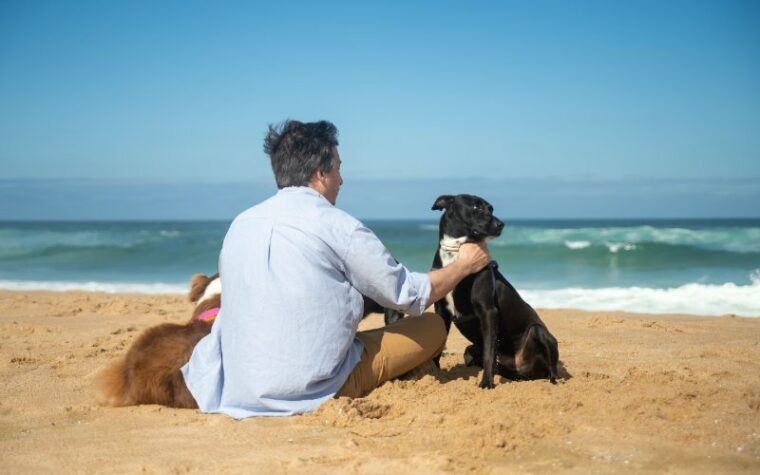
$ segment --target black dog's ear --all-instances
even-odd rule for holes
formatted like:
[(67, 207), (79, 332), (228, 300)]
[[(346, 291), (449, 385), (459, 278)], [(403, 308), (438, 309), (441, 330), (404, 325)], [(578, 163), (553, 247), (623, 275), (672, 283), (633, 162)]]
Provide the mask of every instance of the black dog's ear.
[(448, 207), (452, 204), (454, 200), (454, 196), (450, 195), (440, 195), (436, 200), (433, 205), (431, 209), (434, 210), (448, 209)]

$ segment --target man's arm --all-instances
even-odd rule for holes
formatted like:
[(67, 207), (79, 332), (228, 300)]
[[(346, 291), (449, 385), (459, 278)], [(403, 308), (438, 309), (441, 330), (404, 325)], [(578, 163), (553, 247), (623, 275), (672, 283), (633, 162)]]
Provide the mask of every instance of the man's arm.
[(446, 294), (453, 290), (458, 283), (467, 276), (484, 268), (491, 260), (485, 242), (480, 243), (466, 243), (462, 244), (459, 250), (459, 256), (457, 260), (445, 267), (433, 270), (428, 273), (431, 283), (431, 288), (429, 305), (445, 297)]
[(491, 261), (485, 244), (463, 244), (460, 248), (458, 260), (442, 269), (435, 270), (425, 274), (410, 272), (395, 260), (375, 235), (367, 228), (359, 227), (352, 235), (344, 262), (346, 278), (360, 292), (385, 307), (403, 310), (412, 315), (420, 315), (427, 307), (443, 297), (455, 287), (464, 277), (485, 267)]

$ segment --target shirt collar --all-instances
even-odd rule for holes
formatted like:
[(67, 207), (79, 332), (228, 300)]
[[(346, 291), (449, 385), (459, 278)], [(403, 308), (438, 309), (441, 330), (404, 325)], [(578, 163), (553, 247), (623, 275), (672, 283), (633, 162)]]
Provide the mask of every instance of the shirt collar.
[(277, 194), (300, 194), (309, 195), (327, 200), (322, 194), (310, 187), (306, 186), (290, 186), (278, 190)]

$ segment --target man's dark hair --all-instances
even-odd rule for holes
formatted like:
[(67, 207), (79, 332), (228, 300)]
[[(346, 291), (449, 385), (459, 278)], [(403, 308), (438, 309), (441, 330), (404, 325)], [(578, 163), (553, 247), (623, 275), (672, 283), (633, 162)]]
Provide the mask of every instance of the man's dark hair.
[(337, 137), (338, 133), (337, 128), (331, 123), (327, 121), (304, 123), (294, 120), (288, 120), (276, 126), (270, 125), (268, 133), (264, 141), (264, 150), (270, 157), (278, 189), (290, 186), (306, 186), (315, 172), (320, 169), (324, 174), (332, 170), (332, 148), (338, 145)]

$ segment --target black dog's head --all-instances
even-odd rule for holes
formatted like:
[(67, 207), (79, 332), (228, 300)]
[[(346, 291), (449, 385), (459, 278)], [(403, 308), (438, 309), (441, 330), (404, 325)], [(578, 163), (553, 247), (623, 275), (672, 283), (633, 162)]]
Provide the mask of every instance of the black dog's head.
[(487, 238), (494, 238), (500, 236), (505, 224), (493, 215), (493, 207), (485, 200), (477, 196), (465, 194), (459, 195), (443, 195), (438, 197), (432, 207), (433, 210), (445, 210), (441, 218), (439, 234), (441, 238), (445, 235), (455, 238), (468, 238), (465, 240), (474, 242), (481, 241)]

